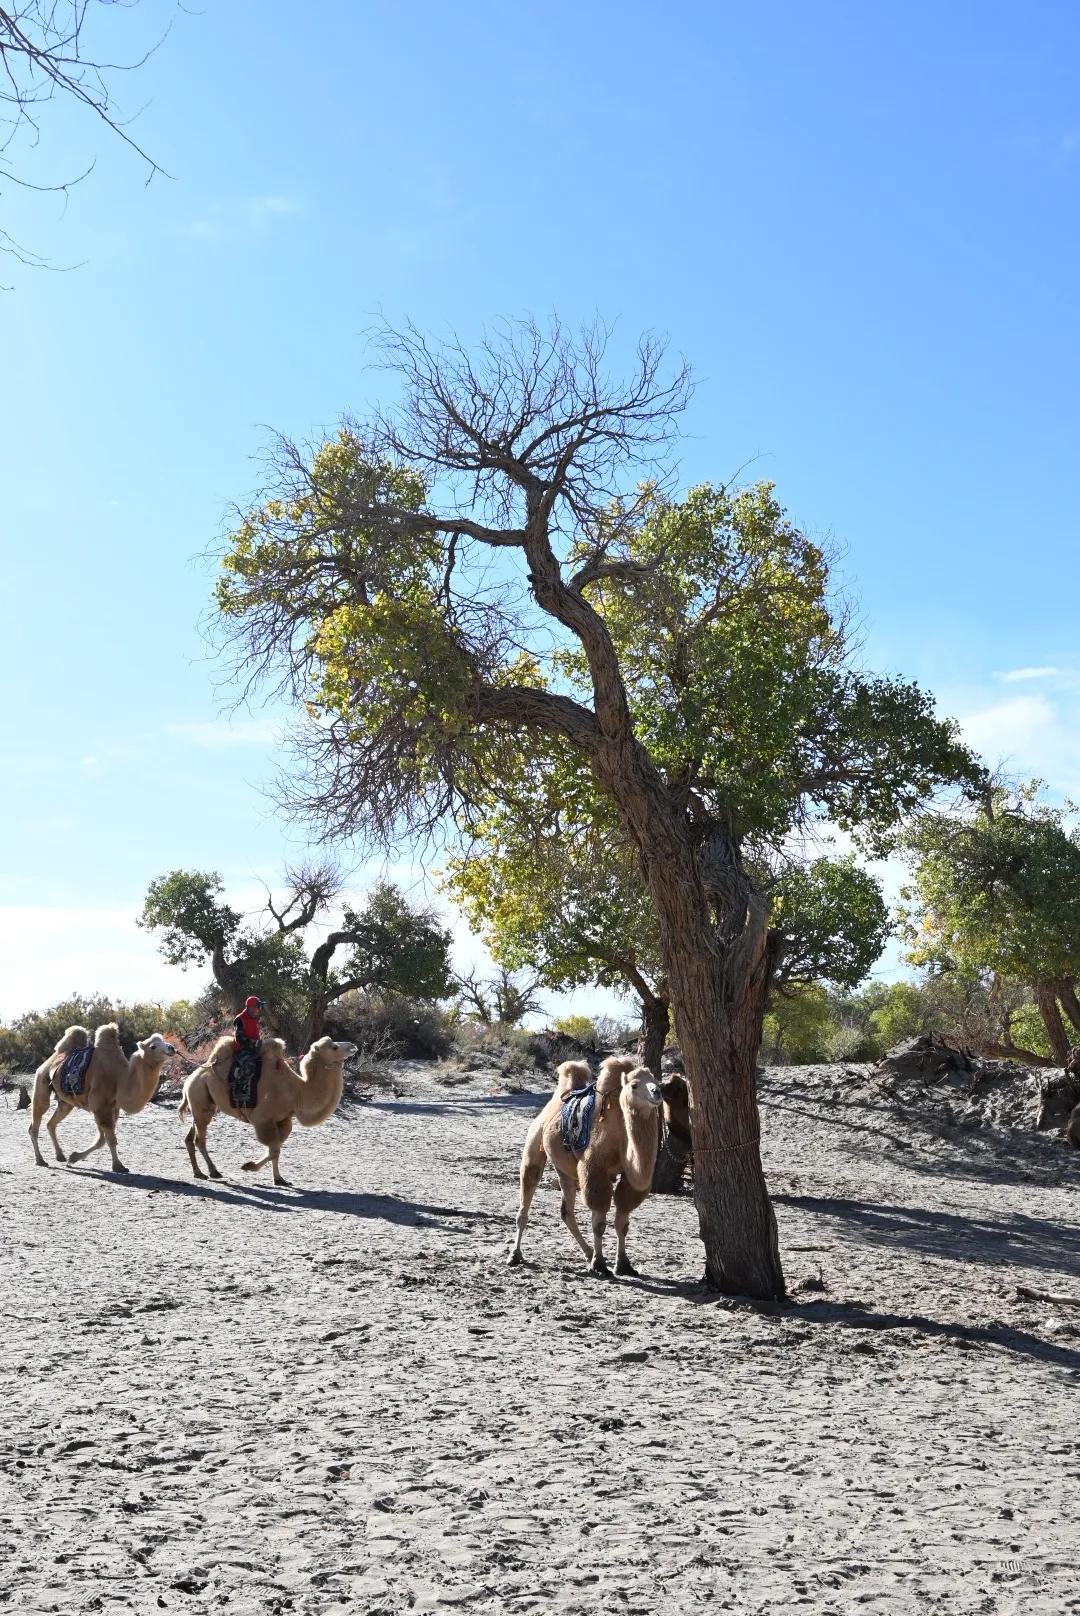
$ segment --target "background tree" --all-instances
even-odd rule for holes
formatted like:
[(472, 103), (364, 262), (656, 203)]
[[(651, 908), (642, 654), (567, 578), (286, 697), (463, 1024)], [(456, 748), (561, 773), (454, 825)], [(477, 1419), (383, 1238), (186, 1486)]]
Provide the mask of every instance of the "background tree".
[[(988, 975), (998, 996), (1004, 996), (1011, 981), (1027, 985), (1038, 1009), (1053, 1059), (1061, 1065), (1068, 1058), (1070, 1039), (1062, 1012), (1080, 1039), (1080, 1007), (1075, 984), (1080, 972), (1080, 841), (1066, 827), (1063, 812), (1040, 803), (1038, 781), (1011, 793), (1002, 788), (989, 790), (965, 811), (927, 815), (912, 828), (906, 843), (915, 881), (906, 894), (905, 926), (912, 963), (967, 976)], [(1003, 1045), (1000, 1052), (1027, 1056), (1036, 1053)]]
[[(340, 875), (331, 865), (288, 870), (286, 893), (279, 899), (268, 893), (260, 925), (244, 925), (242, 915), (222, 900), (223, 883), (216, 873), (178, 870), (151, 882), (139, 924), (161, 933), (160, 951), (173, 965), (209, 964), (225, 1010), (234, 1015), (250, 992), (266, 999), (268, 1022), (298, 1047), (321, 1036), (329, 1004), (355, 990), (438, 999), (451, 991), (449, 960), (450, 935), (427, 909), (413, 908), (389, 882), (376, 886), (359, 909), (345, 907), (341, 923), (307, 955), (302, 934), (323, 915), (340, 890)], [(336, 971), (332, 962), (340, 949), (343, 963)]]
[(539, 978), (534, 974), (516, 974), (502, 964), (493, 976), (482, 978), (476, 970), (469, 970), (454, 979), (461, 1010), (485, 1026), (516, 1027), (530, 1014), (543, 1008), (538, 996)]
[(434, 348), (411, 328), (386, 340), (403, 387), (401, 406), (305, 455), (282, 443), (276, 481), (231, 535), (217, 598), (246, 679), (272, 677), (309, 715), (301, 742), (302, 775), (282, 793), (326, 835), (359, 835), (380, 844), (470, 820), (538, 742), (582, 758), (634, 849), (659, 922), (661, 956), (696, 1108), (696, 1197), (708, 1279), (729, 1291), (773, 1297), (784, 1293), (775, 1223), (761, 1168), (754, 1072), (772, 963), (765, 898), (742, 856), (750, 839), (778, 844), (809, 819), (826, 815), (880, 848), (903, 815), (940, 781), (973, 771), (972, 760), (917, 686), (863, 675), (849, 664), (842, 620), (830, 613), (826, 557), (786, 517), (766, 484), (738, 492), (704, 486), (675, 503), (652, 481), (633, 491), (633, 479), (653, 476), (689, 393), (685, 369), (665, 380), (660, 346), (642, 341), (626, 382), (610, 377), (604, 331), (542, 331), (530, 323), (502, 327), (471, 355), (456, 343)]
[[(94, 166), (92, 158), (81, 174), (53, 180), (31, 178), (29, 153), (40, 145), (42, 110), (56, 97), (85, 108), (93, 120), (136, 154), (146, 166), (147, 183), (161, 169), (132, 136), (114, 105), (112, 86), (117, 75), (142, 66), (151, 51), (125, 65), (116, 62), (93, 26), (106, 10), (118, 11), (117, 0), (19, 0), (0, 7), (0, 181), (38, 192), (65, 193)], [(0, 224), (0, 250), (26, 264), (41, 266), (45, 260), (20, 244)], [(100, 54), (93, 49), (95, 37), (102, 46)]]

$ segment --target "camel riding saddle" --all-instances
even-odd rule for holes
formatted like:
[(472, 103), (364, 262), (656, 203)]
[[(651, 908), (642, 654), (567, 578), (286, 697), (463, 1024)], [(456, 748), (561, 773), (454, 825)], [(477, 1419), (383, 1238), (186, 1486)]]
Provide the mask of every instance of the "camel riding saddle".
[(70, 1051), (65, 1057), (53, 1077), (53, 1083), (59, 1095), (74, 1096), (80, 1094), (85, 1084), (87, 1071), (94, 1054), (94, 1046), (87, 1046)]
[(582, 1153), (587, 1149), (591, 1135), (597, 1095), (596, 1084), (592, 1083), (584, 1089), (574, 1090), (561, 1107), (561, 1134), (564, 1148), (573, 1153)]
[(262, 1061), (261, 1042), (236, 1039), (235, 1050), (228, 1078), (231, 1105), (235, 1109), (253, 1109), (256, 1103)]

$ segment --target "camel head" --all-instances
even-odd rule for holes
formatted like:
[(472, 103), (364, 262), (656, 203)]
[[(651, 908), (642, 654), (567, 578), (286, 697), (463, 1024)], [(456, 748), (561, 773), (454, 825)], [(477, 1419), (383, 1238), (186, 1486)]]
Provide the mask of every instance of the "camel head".
[(622, 1079), (621, 1102), (636, 1110), (653, 1110), (661, 1105), (663, 1098), (660, 1085), (649, 1068), (636, 1065), (633, 1069), (624, 1073)]
[(336, 1041), (325, 1035), (310, 1046), (301, 1063), (301, 1071), (306, 1075), (315, 1064), (334, 1064), (343, 1065), (358, 1052), (358, 1046), (348, 1041)]
[(156, 1033), (137, 1043), (137, 1050), (149, 1064), (162, 1064), (164, 1060), (176, 1053), (175, 1046), (167, 1041), (163, 1035)]
[(691, 1100), (689, 1086), (684, 1076), (679, 1073), (674, 1073), (661, 1082), (660, 1086), (665, 1108), (665, 1115), (668, 1125), (689, 1138), (691, 1134)]

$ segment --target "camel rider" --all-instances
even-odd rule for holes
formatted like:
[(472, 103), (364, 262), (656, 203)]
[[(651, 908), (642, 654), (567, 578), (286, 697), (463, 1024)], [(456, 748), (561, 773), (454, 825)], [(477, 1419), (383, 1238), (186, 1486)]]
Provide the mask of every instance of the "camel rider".
[(237, 1050), (252, 1046), (257, 1047), (261, 1041), (261, 1027), (258, 1014), (264, 1007), (264, 1000), (254, 995), (246, 998), (243, 1010), (234, 1020), (234, 1034)]

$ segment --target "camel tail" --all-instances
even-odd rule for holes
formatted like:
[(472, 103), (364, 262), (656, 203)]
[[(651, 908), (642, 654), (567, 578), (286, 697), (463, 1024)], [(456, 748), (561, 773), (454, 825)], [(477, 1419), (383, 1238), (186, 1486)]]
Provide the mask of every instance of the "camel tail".
[(186, 1093), (184, 1093), (179, 1104), (177, 1115), (180, 1118), (190, 1115), (190, 1108), (188, 1102)]

